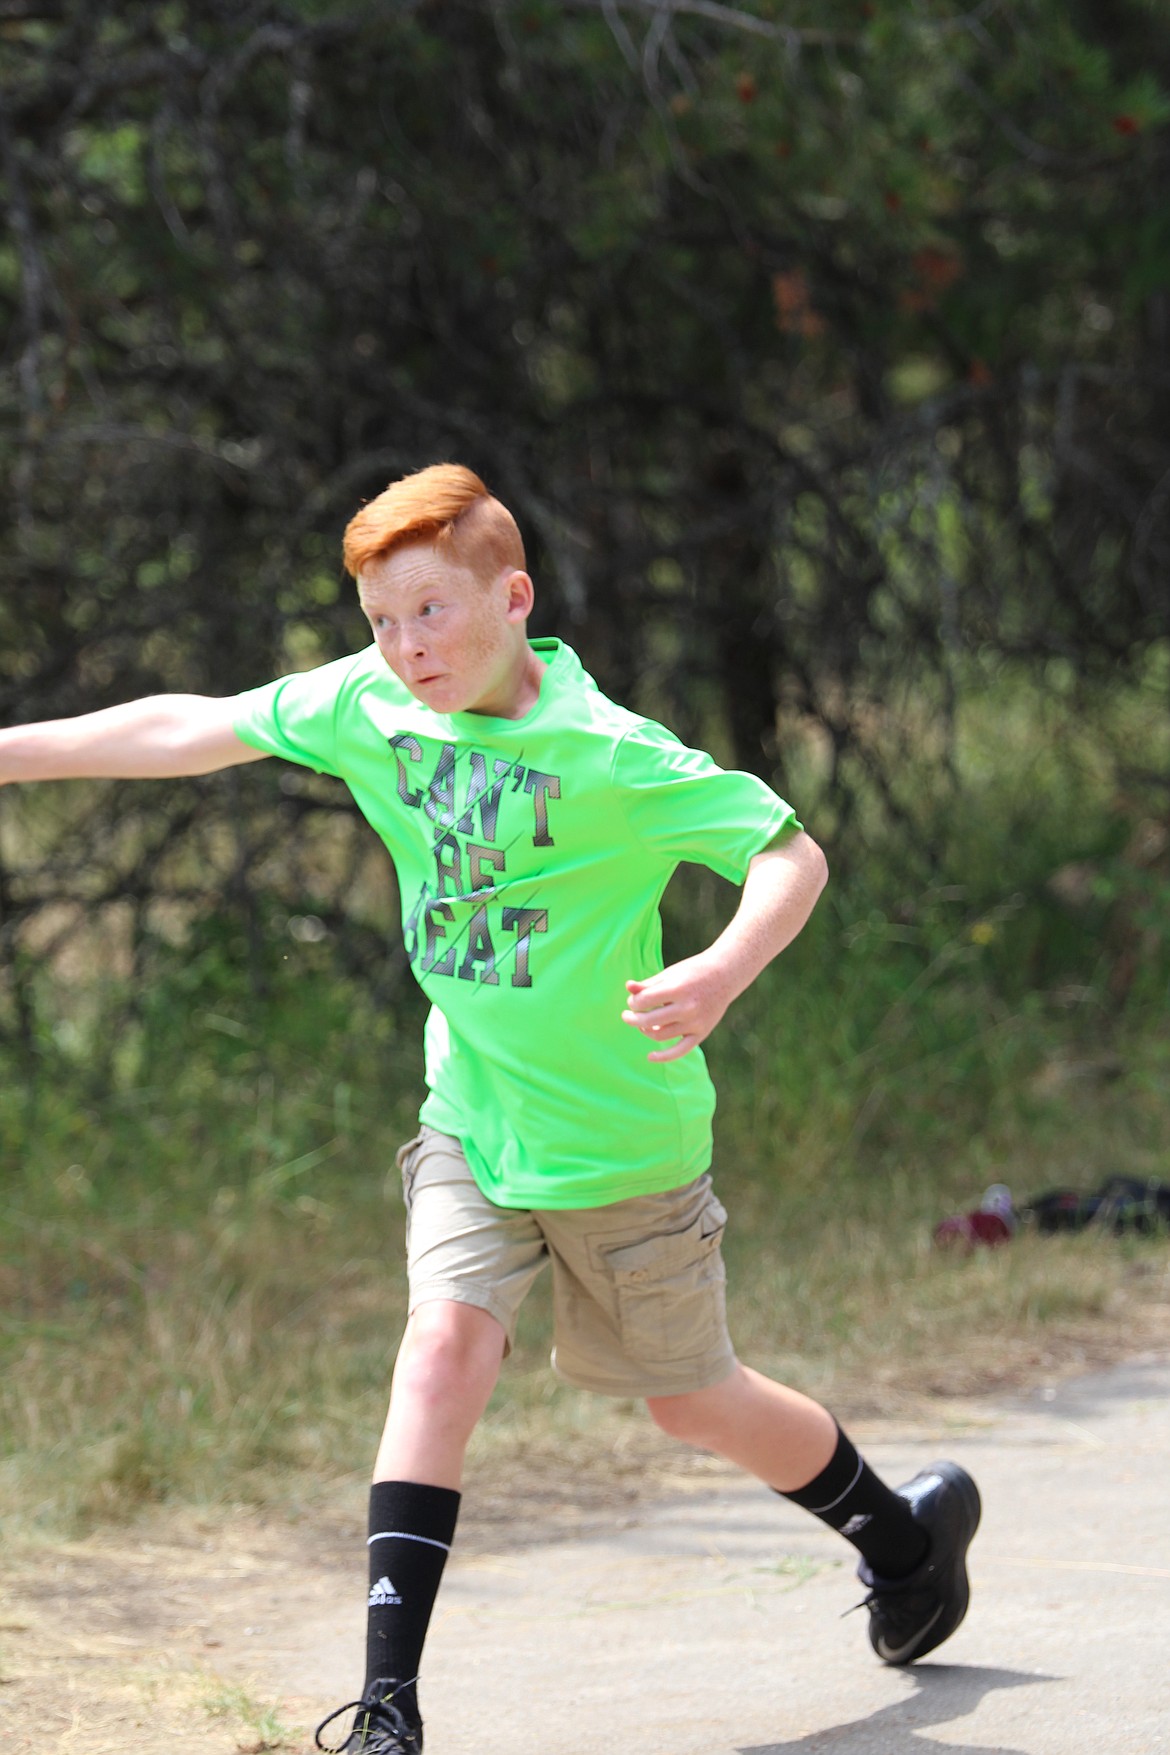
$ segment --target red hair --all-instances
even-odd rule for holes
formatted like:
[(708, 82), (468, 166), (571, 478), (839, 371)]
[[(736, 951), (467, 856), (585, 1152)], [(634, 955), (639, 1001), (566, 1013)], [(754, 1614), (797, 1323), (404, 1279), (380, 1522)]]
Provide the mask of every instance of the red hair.
[(502, 569), (525, 570), (524, 546), (513, 515), (492, 494), (472, 470), (457, 464), (433, 465), (395, 481), (358, 511), (345, 529), (343, 552), (345, 568), (356, 580), (367, 565), (412, 542), (430, 542), (439, 550), (447, 549), (479, 575), (495, 577)]

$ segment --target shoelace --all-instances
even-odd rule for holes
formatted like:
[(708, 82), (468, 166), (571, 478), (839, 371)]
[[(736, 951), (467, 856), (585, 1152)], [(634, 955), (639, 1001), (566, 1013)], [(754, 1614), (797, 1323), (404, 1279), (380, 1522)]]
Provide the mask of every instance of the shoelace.
[[(321, 1740), (321, 1733), (331, 1722), (351, 1710), (366, 1710), (366, 1720), (362, 1728), (362, 1742), (359, 1747), (363, 1753), (368, 1750), (369, 1755), (382, 1755), (382, 1750), (389, 1747), (388, 1739), (391, 1735), (401, 1740), (415, 1737), (415, 1729), (393, 1703), (397, 1695), (417, 1682), (417, 1676), (396, 1686), (393, 1693), (383, 1698), (369, 1694), (340, 1706), (327, 1716), (316, 1728), (314, 1735), (316, 1747), (330, 1755), (337, 1755), (344, 1750), (349, 1738), (341, 1745), (326, 1745)], [(383, 1740), (382, 1732), (388, 1733)]]
[(904, 1631), (913, 1632), (921, 1621), (923, 1612), (933, 1599), (932, 1593), (918, 1581), (912, 1587), (908, 1581), (890, 1581), (880, 1589), (871, 1589), (861, 1601), (842, 1612), (842, 1618), (861, 1609), (870, 1609), (879, 1604), (883, 1618), (896, 1633)]

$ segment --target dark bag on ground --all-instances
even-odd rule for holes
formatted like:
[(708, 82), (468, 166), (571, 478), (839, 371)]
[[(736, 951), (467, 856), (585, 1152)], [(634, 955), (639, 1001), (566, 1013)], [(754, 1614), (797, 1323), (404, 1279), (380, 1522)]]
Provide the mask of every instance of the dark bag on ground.
[(1051, 1190), (1023, 1204), (1019, 1210), (1020, 1219), (1044, 1234), (1081, 1231), (1091, 1226), (1117, 1234), (1129, 1233), (1146, 1234), (1170, 1227), (1170, 1184), (1123, 1176), (1112, 1176), (1091, 1195), (1068, 1189)]

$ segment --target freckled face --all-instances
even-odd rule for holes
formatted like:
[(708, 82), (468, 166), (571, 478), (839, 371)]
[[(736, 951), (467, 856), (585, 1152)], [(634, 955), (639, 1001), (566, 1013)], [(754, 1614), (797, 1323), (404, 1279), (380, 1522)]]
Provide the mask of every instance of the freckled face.
[(363, 568), (359, 583), (359, 597), (380, 652), (393, 672), (419, 701), (438, 713), (475, 712), (501, 717), (518, 717), (534, 704), (539, 688), (531, 689), (532, 655), (524, 629), (532, 603), (532, 584), (527, 574), (507, 568), (487, 583), (461, 562), (437, 552), (432, 544), (418, 543), (405, 546)]

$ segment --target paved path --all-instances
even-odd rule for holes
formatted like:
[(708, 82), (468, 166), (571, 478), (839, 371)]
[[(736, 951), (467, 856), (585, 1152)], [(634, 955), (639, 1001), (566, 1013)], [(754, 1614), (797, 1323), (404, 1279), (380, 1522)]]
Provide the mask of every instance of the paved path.
[[(959, 1431), (924, 1428), (899, 1438), (866, 1434), (865, 1450), (889, 1480), (900, 1481), (937, 1456), (954, 1455), (973, 1471), (984, 1495), (984, 1521), (972, 1550), (973, 1604), (965, 1625), (933, 1658), (902, 1672), (881, 1666), (869, 1651), (864, 1613), (840, 1619), (860, 1594), (844, 1544), (787, 1503), (729, 1475), (649, 1509), (606, 1536), (451, 1562), (427, 1655), (423, 1693), (428, 1755), (854, 1755), (1168, 1755), (1170, 1746), (1170, 1362), (1151, 1360), (1081, 1379), (1015, 1404), (992, 1404)], [(362, 1637), (362, 1611), (335, 1605), (316, 1622), (297, 1620), (297, 1650), (266, 1652), (273, 1685), (329, 1703), (350, 1696)]]

